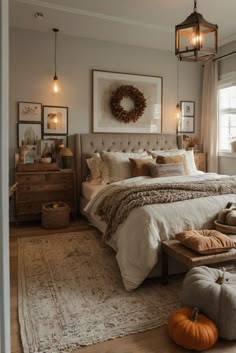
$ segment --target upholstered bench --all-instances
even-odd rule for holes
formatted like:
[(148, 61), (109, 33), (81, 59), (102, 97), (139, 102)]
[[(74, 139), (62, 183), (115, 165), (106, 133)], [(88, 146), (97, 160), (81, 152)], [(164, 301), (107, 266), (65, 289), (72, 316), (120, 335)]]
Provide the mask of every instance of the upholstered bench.
[[(169, 256), (182, 263), (190, 269), (194, 267), (206, 265), (210, 265), (210, 266), (222, 263), (236, 260), (236, 249), (233, 249), (227, 252), (220, 253), (209, 255), (201, 255), (187, 248), (181, 244), (178, 240), (175, 239), (173, 240), (162, 241), (162, 283), (167, 285), (168, 281), (168, 258)], [(236, 235), (231, 235), (230, 237), (236, 244)]]

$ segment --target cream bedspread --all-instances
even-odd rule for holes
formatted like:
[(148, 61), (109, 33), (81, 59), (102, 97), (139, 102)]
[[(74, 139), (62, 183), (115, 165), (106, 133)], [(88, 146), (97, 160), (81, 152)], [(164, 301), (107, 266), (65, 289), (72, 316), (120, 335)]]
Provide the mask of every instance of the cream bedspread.
[[(126, 290), (132, 290), (138, 287), (149, 274), (157, 262), (162, 240), (174, 238), (175, 234), (183, 230), (198, 229), (210, 229), (214, 227), (214, 222), (220, 209), (224, 208), (228, 202), (236, 202), (236, 194), (226, 194), (228, 195), (212, 196), (203, 198), (180, 201), (168, 204), (160, 204), (148, 205), (136, 208), (131, 211), (128, 217), (119, 227), (109, 243), (117, 252), (116, 256)], [(107, 194), (118, 184), (127, 184), (133, 183), (136, 185), (154, 183), (167, 183), (206, 180), (210, 180), (226, 177), (215, 174), (206, 173), (201, 175), (160, 178), (156, 178), (140, 177), (126, 180), (109, 185), (104, 189), (96, 194), (86, 207), (85, 210), (95, 226), (105, 233), (106, 229), (106, 224), (100, 220), (96, 213), (98, 205)]]

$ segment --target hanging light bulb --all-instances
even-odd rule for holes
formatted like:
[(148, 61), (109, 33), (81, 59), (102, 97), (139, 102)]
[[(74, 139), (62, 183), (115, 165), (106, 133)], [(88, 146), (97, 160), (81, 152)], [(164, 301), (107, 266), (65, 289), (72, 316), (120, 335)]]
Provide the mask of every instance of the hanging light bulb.
[(54, 93), (58, 93), (59, 91), (59, 86), (58, 79), (56, 71), (57, 67), (57, 34), (59, 31), (59, 29), (55, 28), (52, 29), (55, 34), (55, 43), (54, 60), (54, 67), (55, 71), (53, 84), (53, 91)]
[(176, 108), (176, 118), (179, 119), (180, 119), (180, 107), (179, 103), (177, 103)]
[(176, 113), (176, 133), (178, 133), (179, 128), (180, 116), (180, 112), (179, 95), (179, 61), (177, 57), (177, 96)]
[(59, 89), (58, 79), (56, 75), (54, 77), (53, 87), (53, 91), (54, 93), (58, 93)]

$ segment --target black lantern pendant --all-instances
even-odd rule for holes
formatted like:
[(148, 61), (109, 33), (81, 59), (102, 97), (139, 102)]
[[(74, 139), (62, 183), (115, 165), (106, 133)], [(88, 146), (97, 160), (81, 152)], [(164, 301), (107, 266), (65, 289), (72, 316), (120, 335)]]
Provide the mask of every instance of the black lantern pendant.
[(215, 56), (217, 52), (218, 44), (218, 26), (210, 23), (204, 19), (202, 15), (197, 12), (197, 0), (194, 0), (194, 12), (187, 17), (185, 21), (175, 27), (175, 53), (177, 57), (181, 60), (186, 61), (205, 61)]

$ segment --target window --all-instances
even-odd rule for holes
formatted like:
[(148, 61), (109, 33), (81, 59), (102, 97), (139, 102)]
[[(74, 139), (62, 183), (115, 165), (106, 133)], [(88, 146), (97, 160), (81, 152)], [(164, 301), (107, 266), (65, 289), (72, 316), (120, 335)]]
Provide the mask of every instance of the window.
[(219, 130), (219, 151), (231, 152), (231, 147), (230, 143), (234, 138), (236, 141), (236, 84), (226, 88), (219, 88), (218, 93), (218, 108)]

